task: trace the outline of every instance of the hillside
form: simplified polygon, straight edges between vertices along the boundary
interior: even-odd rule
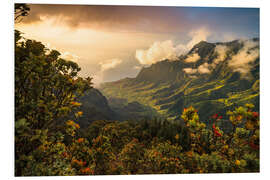
[[[115,98],[111,98],[107,99],[98,89],[92,88],[86,92],[83,96],[78,99],[78,101],[81,105],[78,110],[83,112],[82,116],[78,118],[78,124],[83,128],[87,128],[93,121],[100,120],[105,120],[112,121],[119,120],[117,121],[132,120],[150,118],[158,116],[158,114],[153,108],[141,104],[136,101],[128,103],[126,99]],[[71,118],[73,117],[68,117]]]
[[[217,112],[226,117],[225,111],[233,108],[238,105],[242,105],[246,103],[251,103],[255,104],[255,108],[259,110],[259,39],[256,38],[248,40],[236,40],[231,42],[219,43],[210,43],[203,41],[197,44],[186,54],[173,61],[167,59],[151,65],[150,67],[143,67],[136,78],[126,78],[118,81],[105,83],[101,86],[100,91],[108,98],[124,98],[129,102],[136,101],[144,105],[154,108],[160,115],[174,119],[178,119],[180,114],[185,107],[193,106],[198,109],[199,114],[203,121],[207,122],[210,116]]]
[[[100,91],[94,88],[92,88],[85,93],[84,96],[81,97],[77,100],[82,104],[79,108],[79,110],[83,112],[83,115],[78,119],[78,123],[79,123],[81,127],[88,127],[92,121],[99,120],[114,120],[116,115],[114,111],[112,110],[108,104],[106,97],[104,97]]]

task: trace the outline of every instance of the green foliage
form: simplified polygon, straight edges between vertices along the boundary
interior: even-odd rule
[[[129,142],[123,147],[121,152],[119,154],[119,161],[120,161],[119,165],[121,170],[120,173],[123,174],[140,174],[144,173],[144,170],[142,168],[144,164],[145,157],[144,156],[144,145],[140,143],[137,139],[134,138],[134,139]]]
[[[195,107],[190,106],[185,109],[183,105],[178,108],[180,116],[172,121],[164,118],[143,119],[135,121],[108,121],[100,120],[92,122],[88,128],[82,130],[77,121],[84,113],[80,108],[83,104],[78,102],[78,98],[91,88],[91,78],[83,79],[77,75],[81,68],[76,63],[59,58],[60,52],[47,50],[42,43],[31,40],[20,41],[22,37],[19,31],[15,31],[15,166],[15,176],[82,175],[125,174],[143,174],[184,173],[221,173],[244,172],[259,172],[259,141],[260,137],[259,124],[259,114],[253,110],[254,105],[250,104],[237,107],[233,110],[227,112],[227,118],[215,114],[208,120],[209,126],[200,120],[200,115]],[[229,132],[225,131],[221,125],[223,118],[233,127]],[[65,122],[61,123],[65,117],[73,117]],[[215,86],[212,90],[220,89],[224,86]],[[164,85],[158,92],[170,87]],[[146,90],[142,86],[142,91]]]
[[[61,134],[57,131],[53,130],[57,124],[57,121],[61,118],[72,112],[76,112],[78,106],[75,101],[85,91],[91,87],[91,78],[83,79],[77,76],[77,74],[80,69],[76,63],[59,58],[60,53],[54,50],[48,51],[42,43],[32,40],[28,40],[20,41],[22,37],[20,31],[15,31],[15,150],[16,166],[15,175],[23,175],[34,174],[34,171],[39,169],[42,163],[38,157],[35,152],[37,148],[45,143],[53,144],[50,146],[56,147],[54,143]],[[40,173],[44,175],[47,173],[51,175],[59,173],[44,167],[44,173],[41,169]],[[35,161],[38,165],[32,169],[27,168],[27,164],[31,164]],[[59,161],[55,166],[58,165],[62,167],[63,163]]]

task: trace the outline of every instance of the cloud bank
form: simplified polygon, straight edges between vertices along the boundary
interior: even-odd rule
[[[120,29],[126,31],[154,32],[180,31],[184,27],[188,29],[195,25],[188,21],[187,8],[178,8],[182,10],[180,11],[173,7],[144,6],[117,6],[105,5],[107,6],[99,5],[72,5],[50,4],[30,4],[31,13],[22,21],[27,24],[34,23],[38,23],[48,19],[53,19],[55,24],[63,24],[71,28],[85,27],[89,28],[109,30],[118,30]],[[151,27],[155,26],[155,28],[148,28],[149,24]],[[179,22],[179,15],[181,19]]]
[[[215,52],[217,53],[217,57],[213,60],[213,63],[209,64],[206,62],[200,65],[197,69],[193,68],[184,68],[183,71],[188,74],[197,74],[195,73],[206,74],[211,73],[211,72],[219,63],[224,61],[224,60],[228,59],[228,65],[234,72],[238,72],[242,74],[242,76],[247,75],[248,75],[253,67],[253,63],[259,58],[259,43],[258,41],[248,40],[241,40],[240,43],[242,43],[242,48],[235,54],[230,56],[228,53],[229,48],[225,45],[217,45],[215,48]],[[184,61],[188,62],[196,62],[196,53],[195,53],[191,55]]]
[[[149,49],[145,50],[136,50],[135,56],[140,63],[141,64],[145,65],[149,65],[165,59],[169,59],[173,60],[177,58],[177,48],[175,47],[174,46],[172,41],[170,40],[166,40],[168,41],[159,42],[155,42]]]
[[[106,60],[102,62],[99,63],[100,69],[100,70],[93,75],[93,82],[95,87],[97,87],[103,82],[104,82],[106,72],[111,70],[115,68],[120,65],[123,61],[122,60],[117,58],[113,58],[113,59]]]
[[[196,74],[198,73],[203,74],[207,74],[211,72],[209,69],[210,65],[207,63],[205,63],[201,65],[196,69],[194,68],[184,68],[183,71],[188,74]]]
[[[232,69],[233,71],[238,72],[239,72],[244,75],[248,74],[252,68],[253,67],[252,64],[258,57],[259,59],[259,48],[255,48],[258,46],[259,46],[259,42],[255,41],[248,40],[244,41],[243,42],[243,47],[236,55],[232,56],[232,57],[228,64]]]
[[[94,86],[97,87],[102,83],[106,82],[110,82],[118,80],[124,78],[129,77],[131,78],[136,76],[140,70],[142,66],[133,58],[134,59],[129,59],[111,58],[113,59],[109,59],[101,61],[98,65],[98,70],[94,73],[93,78]]]
[[[173,40],[169,40],[161,42],[154,42],[148,49],[144,50],[140,49],[136,51],[135,55],[136,59],[141,63],[139,64],[148,65],[149,65],[165,59],[174,60],[176,60],[179,56],[188,52],[193,46],[201,41],[206,41],[208,36],[210,36],[210,32],[204,27],[195,31],[195,30],[192,31],[188,34],[191,38],[192,39],[185,44],[182,44],[174,45],[172,41]],[[195,62],[200,58],[198,54],[193,54],[188,60],[187,58],[187,62]]]

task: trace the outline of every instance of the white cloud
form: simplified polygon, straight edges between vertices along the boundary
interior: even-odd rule
[[[108,71],[118,67],[123,61],[122,60],[117,58],[113,58],[113,59],[106,60],[102,62],[99,63],[100,67],[100,70],[97,72],[92,76],[93,78],[92,82],[94,83],[94,87],[98,87],[100,84],[104,82],[106,72],[108,72]]]
[[[223,45],[218,45],[215,47],[215,51],[217,54],[217,58],[215,58],[213,62],[212,67],[214,67],[219,63],[225,60],[226,56],[226,53],[228,49],[227,46]]]
[[[194,54],[189,55],[184,61],[188,63],[193,63],[199,60],[200,58],[200,56],[196,53],[192,53]]]
[[[78,63],[79,59],[79,58],[80,57],[75,54],[68,51],[61,52],[59,51],[61,55],[59,57],[66,60],[71,61]],[[47,48],[46,54],[49,54],[50,52],[50,51],[58,49],[56,47],[49,43],[45,43],[46,50]]]
[[[154,42],[148,49],[144,50],[140,49],[136,51],[135,55],[136,59],[141,63],[139,64],[148,65],[149,65],[165,59],[175,60],[182,54],[184,54],[188,52],[193,46],[201,41],[206,41],[208,36],[210,35],[210,32],[205,28],[199,28],[201,29],[191,31],[188,35],[192,38],[191,39],[188,43],[175,45],[173,44],[172,40],[168,40],[161,42]],[[194,58],[198,58],[198,54],[196,57],[196,54]]]
[[[72,53],[65,51],[67,52],[61,53],[60,58],[64,58],[63,59],[75,62],[78,62],[79,56],[76,55]]]
[[[211,72],[209,69],[209,64],[207,63],[205,63],[203,64],[198,67],[198,72],[202,74],[206,74]]]
[[[155,42],[149,49],[145,50],[136,50],[136,54],[135,56],[140,63],[140,64],[147,65],[152,64],[165,59],[176,59],[177,55],[177,50],[174,46],[172,41],[170,40],[166,40],[168,41],[159,42]]]
[[[183,71],[188,74],[194,74],[198,73],[202,74],[206,74],[212,72],[209,70],[209,66],[211,66],[207,63],[205,63],[201,65],[196,69],[192,68],[184,68]]]
[[[236,55],[232,56],[232,57],[228,64],[233,70],[234,71],[241,72],[239,73],[245,74],[249,73],[252,67],[252,66],[250,63],[254,62],[259,56],[259,48],[254,48],[259,45],[258,42],[256,42],[249,40],[245,40],[247,41],[243,41],[243,47]]]
[[[109,69],[115,68],[116,66],[122,63],[122,60],[121,59],[113,58],[115,59],[111,59],[104,62],[100,62],[99,64],[101,65],[101,71],[103,72]]]
[[[95,87],[99,87],[99,86],[103,81],[103,76],[101,72],[99,72],[91,77],[94,78],[92,80],[94,88]]]
[[[198,72],[198,70],[197,69],[189,68],[184,68],[183,71],[188,74],[194,74]]]
[[[210,32],[207,28],[203,27],[197,30],[194,30],[189,33],[189,36],[193,38],[188,42],[186,46],[188,48],[186,49],[191,49],[193,46],[201,41],[206,41],[208,37],[209,37],[211,33]]]

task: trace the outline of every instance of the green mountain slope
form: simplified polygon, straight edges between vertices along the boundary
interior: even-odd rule
[[[197,108],[203,121],[207,122],[212,114],[218,112],[224,115],[227,110],[246,103],[253,103],[259,111],[259,56],[255,56],[259,49],[259,39],[255,38],[247,41],[239,40],[223,43],[210,43],[203,41],[195,45],[187,54],[182,56],[177,60],[164,60],[152,65],[149,67],[142,68],[136,78],[127,78],[114,82],[104,83],[99,90],[108,98],[123,98],[130,102],[136,101],[144,105],[152,107],[161,115],[173,119],[178,118],[184,108],[192,105]],[[198,59],[193,62],[188,62],[189,57],[196,57],[193,55],[198,55]]]

